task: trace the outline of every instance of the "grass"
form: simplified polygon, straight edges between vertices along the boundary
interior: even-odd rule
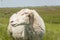
[[[60,24],[58,24],[46,23],[46,33],[43,39],[44,40],[60,40]]]
[[[45,7],[47,6],[43,7],[28,7],[26,8],[35,9],[37,11],[44,20],[46,25],[46,32],[44,36],[43,40],[60,40],[60,6],[58,6],[52,7],[54,6],[50,7]],[[19,10],[23,8],[0,8],[0,40],[10,40],[10,38],[7,34],[7,28],[10,16],[14,13],[19,11],[21,11]]]

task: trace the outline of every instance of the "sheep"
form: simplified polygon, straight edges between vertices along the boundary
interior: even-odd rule
[[[20,11],[16,13],[11,16],[9,21],[8,30],[7,30],[9,34],[13,39],[14,40],[41,40],[43,36],[45,33],[45,25],[43,19],[42,19],[40,15],[39,17],[39,15],[35,10],[27,9],[24,9],[20,10]]]

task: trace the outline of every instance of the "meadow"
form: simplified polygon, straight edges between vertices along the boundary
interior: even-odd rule
[[[43,38],[43,40],[60,40],[60,6],[51,6],[49,7],[45,6],[43,7],[25,7],[21,8],[23,7],[13,8],[0,8],[0,40],[10,40],[9,34],[8,36],[7,33],[7,29],[9,21],[9,19],[12,14],[17,12],[24,8],[26,8],[35,9],[43,19],[45,23],[46,27],[46,32]]]

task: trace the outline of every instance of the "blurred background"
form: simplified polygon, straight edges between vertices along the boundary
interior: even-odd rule
[[[7,29],[9,21],[9,19],[12,14],[17,12],[24,8],[35,9],[43,19],[45,23],[46,27],[46,32],[43,38],[43,40],[60,40],[60,0],[0,0],[0,40],[10,40],[10,38],[7,34]]]

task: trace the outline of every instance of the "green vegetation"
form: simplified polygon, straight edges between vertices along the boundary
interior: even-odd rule
[[[60,6],[58,6],[52,7],[54,6],[49,7],[45,6],[46,7],[28,7],[26,8],[35,9],[37,11],[44,20],[46,25],[46,32],[44,36],[43,40],[60,40]],[[22,9],[24,8],[0,8],[0,40],[10,40],[10,38],[7,34],[7,28],[10,16],[14,13],[15,13],[21,10]]]

